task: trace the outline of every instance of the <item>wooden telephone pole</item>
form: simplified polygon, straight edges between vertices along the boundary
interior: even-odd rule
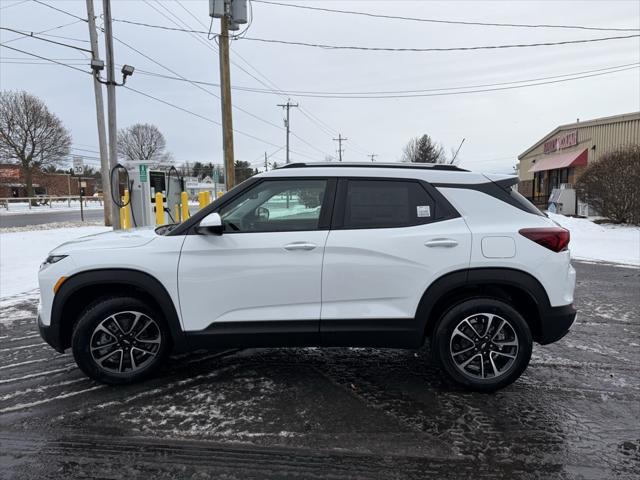
[[[290,108],[294,107],[295,108],[299,106],[296,102],[296,104],[291,103],[289,99],[286,104],[278,104],[277,106],[281,107],[286,109],[286,117],[285,121],[286,133],[286,163],[289,164],[290,162],[290,147],[289,149],[290,141]]]
[[[338,138],[334,138],[333,140],[338,142],[339,145],[338,150],[339,160],[341,163],[343,159],[342,157],[343,153],[342,142],[347,141],[348,139],[344,137],[339,133],[339,134]]]
[[[228,192],[235,184],[234,146],[233,141],[232,111],[231,102],[231,86],[229,56],[229,19],[227,15],[221,16],[221,32],[219,38],[220,78],[221,88],[222,120],[223,142],[226,188]]]
[[[112,226],[112,210],[114,207],[111,197],[109,154],[107,145],[105,121],[104,116],[104,106],[102,90],[102,86],[94,74],[93,79],[96,108],[97,125],[99,144],[101,171],[101,176],[103,195],[104,217],[105,226]],[[93,0],[86,0],[87,15],[88,21],[90,42],[92,53],[92,59],[99,61],[99,51],[98,40],[95,22],[95,16]]]

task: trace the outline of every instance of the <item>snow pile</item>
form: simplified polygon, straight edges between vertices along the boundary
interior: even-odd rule
[[[635,226],[606,224],[598,225],[587,219],[582,218],[566,217],[558,214],[548,213],[549,217],[563,227],[569,229],[571,236],[569,247],[573,259],[592,260],[640,266],[640,227]]]
[[[31,206],[30,208],[28,202],[10,202],[8,210],[3,204],[0,208],[0,215],[20,215],[38,213],[45,213],[53,211],[60,212],[66,212],[75,211],[80,212],[80,206],[79,201],[75,200],[70,202],[64,201],[54,201],[49,205],[43,205]],[[103,207],[102,202],[94,200],[89,200],[85,202],[83,200],[83,207],[85,210],[92,209],[102,209]]]
[[[84,236],[110,230],[110,227],[98,226],[85,226],[85,227],[13,232],[9,233],[0,233],[0,299],[32,290],[38,287],[37,280],[37,275],[40,265],[50,251],[62,243]]]

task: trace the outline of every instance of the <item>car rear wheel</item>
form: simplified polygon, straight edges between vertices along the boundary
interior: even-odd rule
[[[453,380],[469,389],[479,391],[493,391],[504,387],[514,382],[528,366],[532,349],[532,336],[528,325],[522,316],[510,305],[500,300],[489,298],[477,298],[462,302],[445,313],[438,323],[432,338],[432,349],[442,367]]]
[[[123,384],[132,383],[148,377],[166,360],[170,351],[170,336],[163,318],[156,312],[138,299],[131,297],[113,297],[97,301],[83,313],[74,328],[72,339],[72,351],[77,364],[83,372],[95,380],[109,384]]]

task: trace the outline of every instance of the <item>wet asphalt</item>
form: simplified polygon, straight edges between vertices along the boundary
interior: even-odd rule
[[[0,315],[0,478],[51,479],[101,478],[106,479],[143,478],[306,479],[311,478],[408,479],[517,479],[640,479],[640,270],[600,264],[575,263],[579,275],[575,301],[580,315],[570,334],[554,345],[535,346],[530,366],[517,383],[494,394],[468,393],[452,385],[432,363],[427,349],[412,351],[371,349],[258,349],[190,354],[173,358],[159,376],[142,384],[126,387],[109,387],[90,381],[75,367],[71,354],[59,355],[40,340],[35,327],[36,296],[27,294],[2,303]]]

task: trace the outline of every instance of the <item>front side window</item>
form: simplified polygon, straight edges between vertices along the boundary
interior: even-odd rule
[[[435,203],[425,189],[418,183],[413,181],[378,180],[349,180],[347,185],[344,216],[344,228],[383,228],[404,227],[432,222],[435,217]]]
[[[319,225],[321,210],[327,186],[327,180],[289,179],[285,180],[268,180],[260,183],[242,194],[220,209],[219,213],[221,216],[225,232],[264,232],[317,230]]]

